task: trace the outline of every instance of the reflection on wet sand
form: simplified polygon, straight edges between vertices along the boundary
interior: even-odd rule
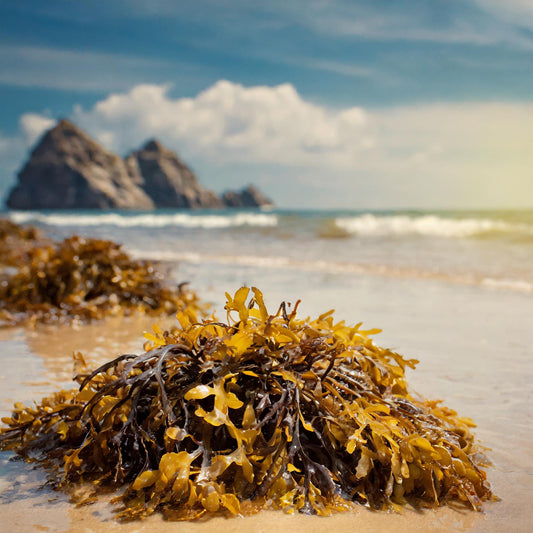
[[[172,326],[175,322],[175,318],[171,317],[159,318],[143,315],[136,315],[128,317],[113,317],[106,319],[105,324],[101,322],[71,326],[39,326],[27,332],[26,339],[28,347],[32,354],[41,358],[44,364],[45,380],[55,384],[71,381],[73,368],[72,353],[81,352],[89,366],[110,360],[120,354],[129,352],[142,353],[144,340],[143,333],[152,329],[152,325],[156,322],[163,328]]]

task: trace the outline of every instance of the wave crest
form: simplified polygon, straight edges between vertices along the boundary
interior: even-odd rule
[[[51,214],[35,212],[12,212],[9,216],[15,223],[25,223],[32,222],[55,226],[99,226],[103,225],[121,227],[149,227],[156,228],[169,226],[191,228],[213,229],[248,226],[253,227],[272,227],[277,225],[278,221],[277,216],[273,214],[259,213],[211,214],[188,214],[184,213],[164,214],[120,214],[116,213],[94,214]]]
[[[524,238],[533,238],[533,227],[526,224],[514,224],[499,220],[468,218],[459,219],[447,218],[435,215],[427,215],[417,216],[401,215],[379,216],[371,214],[364,214],[359,216],[347,217],[339,217],[331,220],[321,228],[321,236],[328,237],[347,237],[355,235],[372,237],[379,236],[400,236],[415,235],[435,237],[458,238],[476,237],[507,236],[512,235]]]

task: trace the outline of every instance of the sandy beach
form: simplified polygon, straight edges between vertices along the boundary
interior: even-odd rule
[[[7,531],[93,532],[174,531],[215,532],[222,527],[229,531],[298,531],[347,530],[355,528],[359,531],[420,531],[529,532],[529,502],[533,495],[532,388],[531,382],[533,333],[527,317],[533,315],[533,303],[529,296],[486,288],[457,286],[438,281],[389,279],[381,277],[325,277],[320,275],[294,278],[292,273],[278,274],[276,284],[269,280],[267,303],[272,307],[284,296],[290,300],[299,292],[304,295],[301,313],[313,315],[333,306],[337,309],[336,316],[354,322],[363,318],[368,327],[383,327],[383,333],[376,336],[375,342],[421,360],[418,368],[407,375],[411,388],[425,397],[441,399],[461,415],[471,417],[477,424],[475,431],[478,442],[490,449],[487,454],[494,464],[488,470],[488,479],[500,501],[486,503],[482,513],[446,507],[422,512],[406,509],[401,514],[369,511],[362,508],[329,517],[292,516],[273,511],[242,518],[218,518],[192,523],[167,523],[156,515],[142,522],[122,524],[113,520],[112,505],[103,498],[95,505],[79,508],[68,502],[67,495],[41,487],[45,480],[44,473],[20,461],[10,461],[10,453],[2,453],[0,467],[0,518]],[[149,330],[154,320],[148,317],[135,317],[82,326],[40,327],[30,330],[20,328],[0,330],[1,388],[0,409],[5,416],[15,400],[35,400],[59,386],[68,386],[72,366],[71,353],[80,350],[90,361],[102,362],[128,350],[141,351],[143,331]],[[214,303],[215,309],[222,309],[223,295],[213,286],[205,285],[199,296]]]
[[[0,533],[533,533],[533,0],[445,0],[144,1],[0,1]]]

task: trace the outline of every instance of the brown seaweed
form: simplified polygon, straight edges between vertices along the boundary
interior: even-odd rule
[[[14,267],[29,260],[29,255],[32,249],[39,244],[43,245],[50,243],[50,240],[45,238],[39,229],[32,226],[22,226],[4,218],[0,218],[0,267]]]
[[[213,317],[199,321],[193,309],[178,312],[179,327],[163,332],[155,325],[142,354],[124,354],[91,372],[81,370],[75,378],[80,389],[58,392],[34,407],[17,404],[0,435],[0,447],[45,464],[57,486],[66,488],[88,480],[98,487],[127,488],[115,499],[120,505],[117,515],[128,520],[160,511],[169,519],[192,519],[218,512],[241,514],[269,507],[322,515],[349,508],[355,502],[380,510],[406,504],[433,506],[456,501],[477,510],[492,496],[470,428],[473,424],[435,401],[416,399],[407,389],[405,369],[418,363],[374,344],[370,337],[375,332],[334,322],[331,311],[313,320],[299,318],[284,302],[273,316],[267,311],[260,290],[240,288],[234,296],[227,295],[227,323],[219,322]]]
[[[90,321],[110,315],[127,314],[137,311],[154,314],[171,314],[188,306],[200,306],[198,299],[192,291],[186,289],[184,284],[172,287],[165,283],[162,275],[151,262],[131,259],[115,242],[74,236],[57,243],[38,244],[25,250],[25,256],[14,273],[4,273],[0,280],[0,320],[9,325],[27,321],[52,322]]]

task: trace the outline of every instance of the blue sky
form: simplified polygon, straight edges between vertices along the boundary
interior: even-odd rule
[[[10,187],[31,146],[58,117],[69,117],[110,149],[124,154],[154,135],[181,154],[196,171],[202,183],[218,191],[255,182],[280,205],[303,207],[533,207],[533,4],[528,0],[383,0],[231,1],[111,0],[99,2],[5,0],[0,7],[0,196]]]

